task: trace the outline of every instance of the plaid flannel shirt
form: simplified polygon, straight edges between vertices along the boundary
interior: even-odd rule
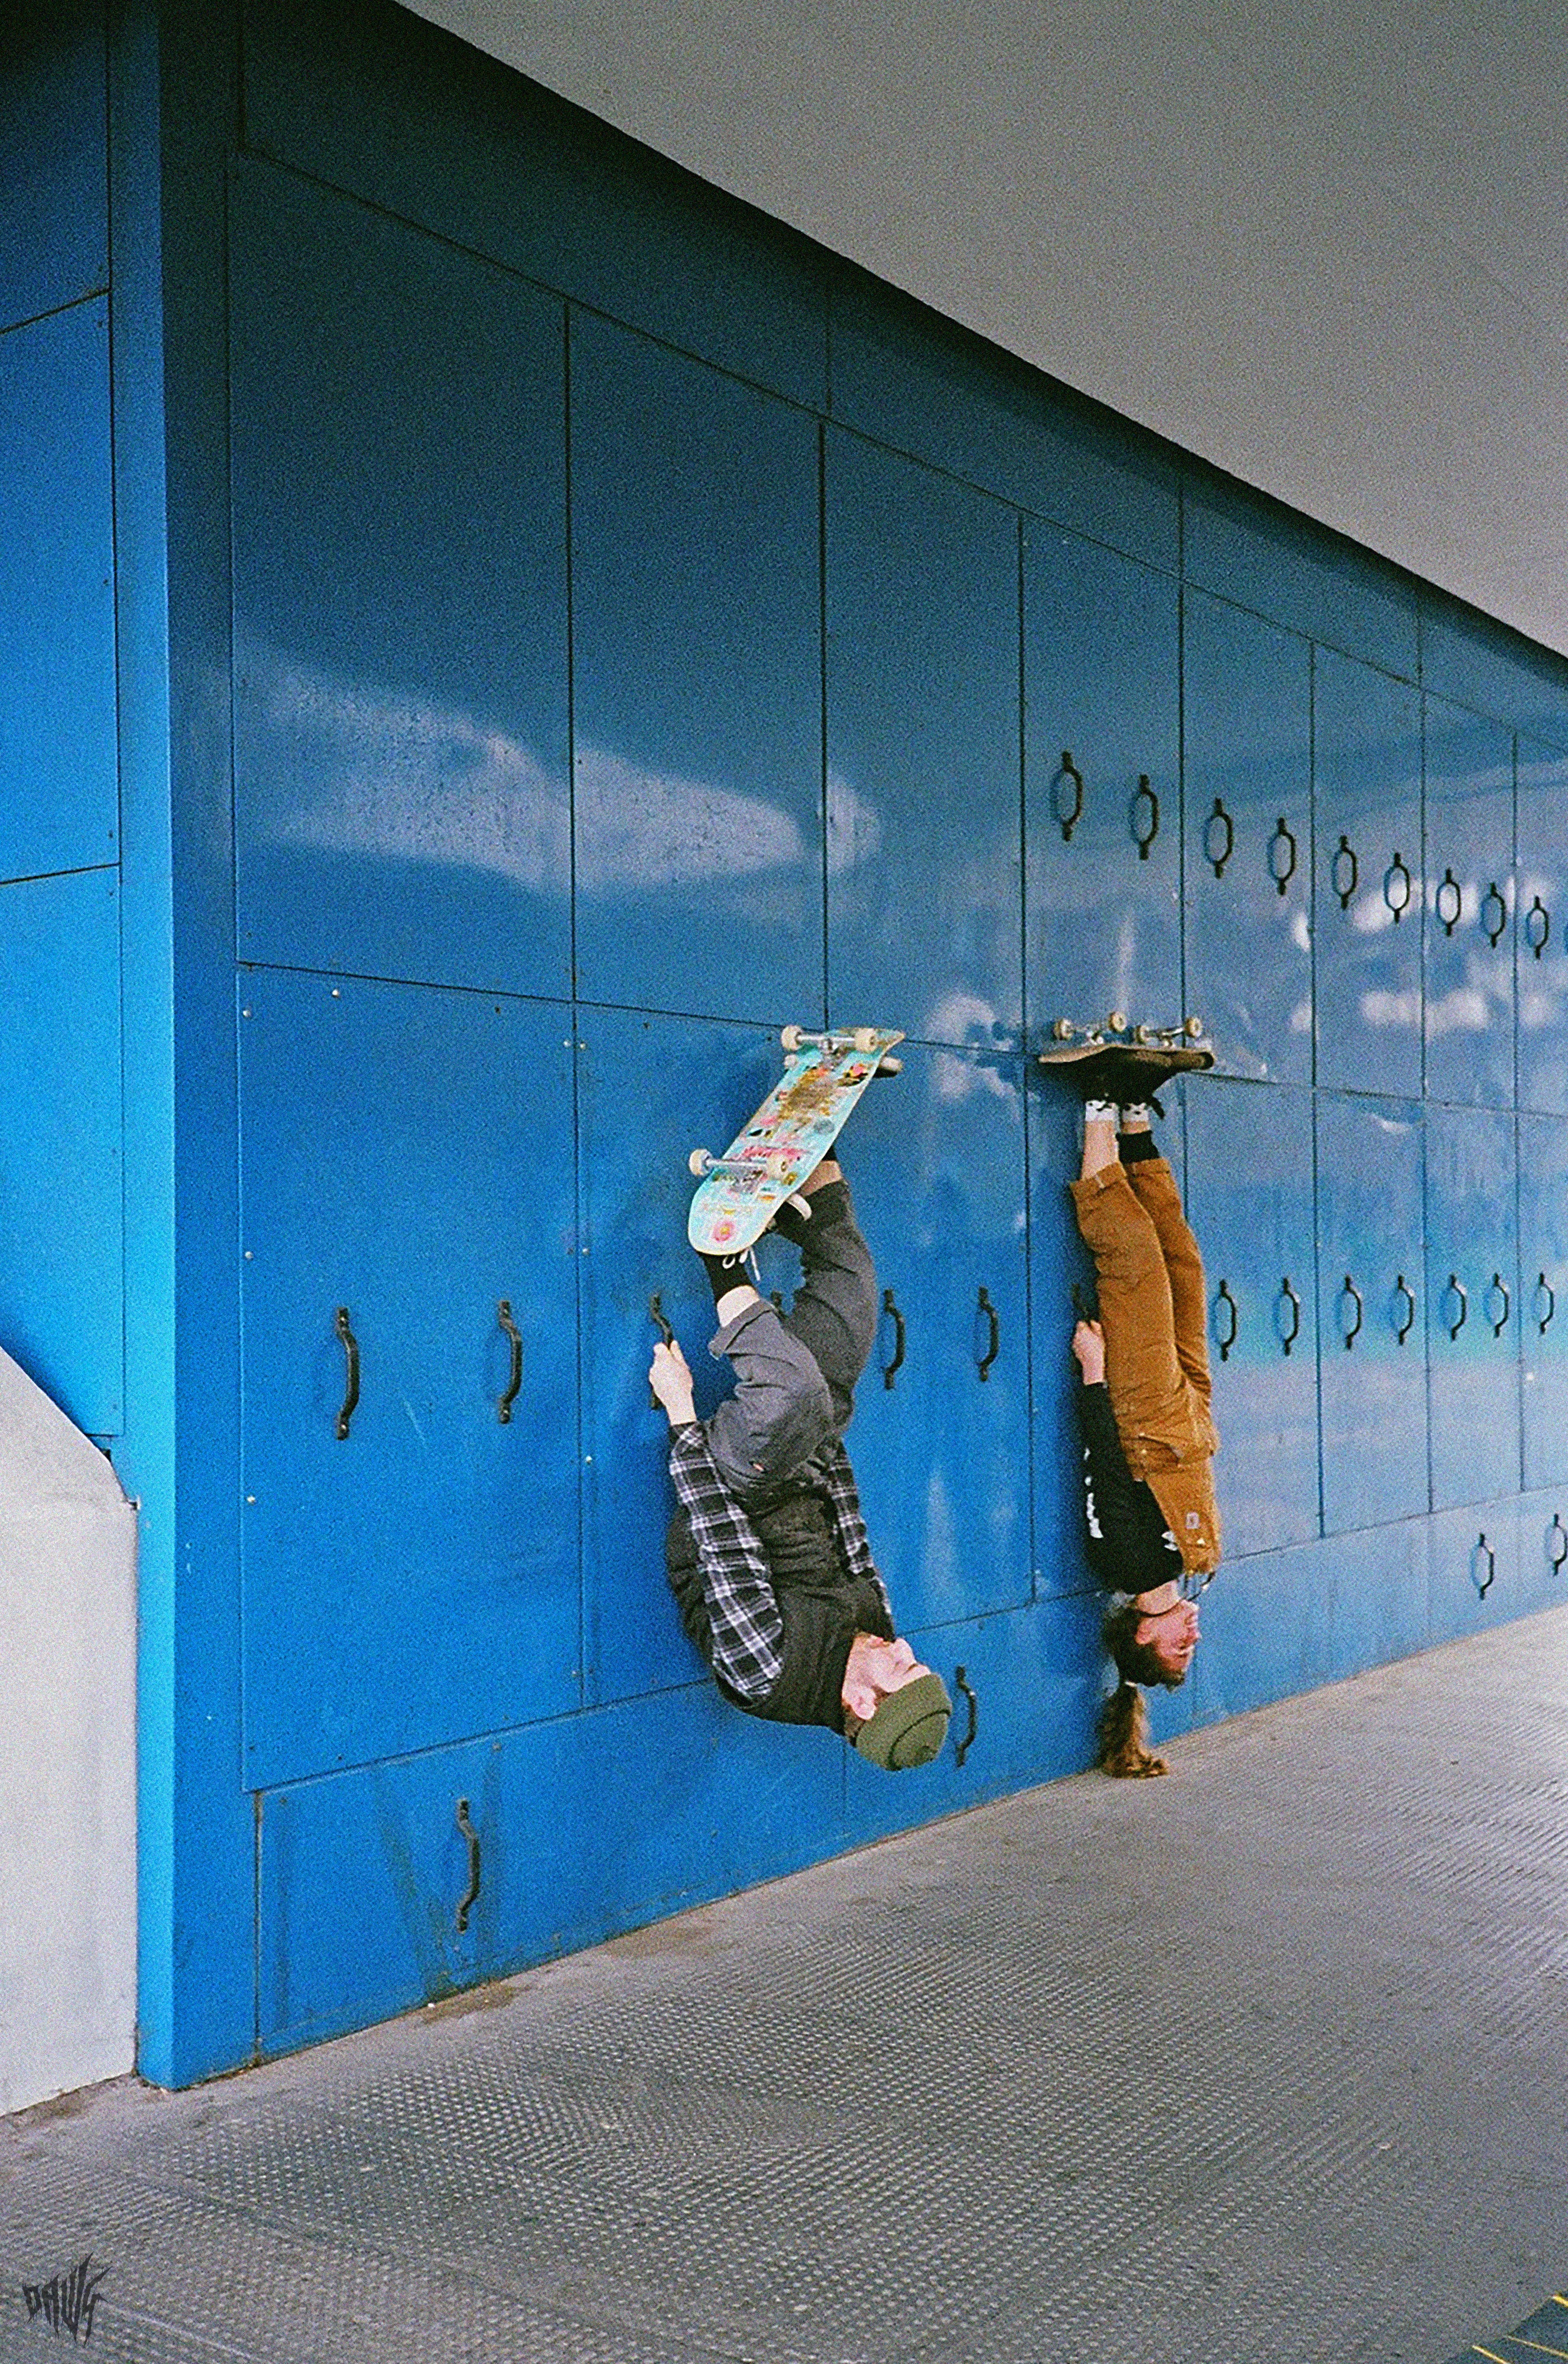
[[[689,1517],[710,1622],[713,1671],[738,1698],[754,1703],[767,1699],[783,1672],[784,1623],[760,1537],[747,1514],[723,1482],[700,1424],[694,1422],[673,1432],[669,1465],[677,1497]],[[832,1446],[824,1474],[840,1556],[850,1576],[867,1578],[875,1586],[892,1623],[886,1589],[873,1563],[853,1476],[841,1442]]]

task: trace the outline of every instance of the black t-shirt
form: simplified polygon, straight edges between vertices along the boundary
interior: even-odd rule
[[[1099,1581],[1108,1589],[1133,1595],[1152,1589],[1184,1575],[1180,1552],[1150,1487],[1132,1477],[1123,1452],[1106,1385],[1099,1383],[1079,1386],[1088,1562]]]

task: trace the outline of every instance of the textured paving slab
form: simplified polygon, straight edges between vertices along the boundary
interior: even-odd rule
[[[1443,2364],[1458,2353],[1516,2357],[1568,2279],[1568,1610],[1556,1611],[1176,1743],[1169,1781],[1115,1784],[1095,1776],[1030,1792],[347,2041],[177,2097],[129,2083],[0,2124],[0,2358],[44,2358],[72,2347],[137,2364],[441,2364],[458,2358],[615,2364]]]

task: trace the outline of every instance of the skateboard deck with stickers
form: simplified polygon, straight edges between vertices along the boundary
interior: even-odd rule
[[[781,1206],[796,1194],[828,1153],[865,1088],[876,1075],[895,1073],[900,1063],[889,1055],[904,1036],[900,1031],[866,1027],[816,1034],[792,1025],[780,1034],[787,1060],[783,1076],[721,1156],[695,1149],[688,1161],[692,1173],[702,1177],[692,1202],[687,1230],[692,1247],[706,1254],[738,1256],[753,1246]]]

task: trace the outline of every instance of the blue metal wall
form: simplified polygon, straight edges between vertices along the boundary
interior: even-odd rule
[[[1174,1138],[1209,1263],[1229,1558],[1193,1684],[1158,1707],[1165,1728],[1223,1714],[1562,1595],[1568,1543],[1568,1061],[1563,990],[1568,670],[1331,539],[1207,475],[389,8],[248,0],[236,23],[176,0],[128,15],[116,69],[118,571],[130,1124],[139,1211],[164,1123],[171,1237],[133,1255],[126,1466],[145,1500],[144,2067],[171,2082],[316,2037],[1088,1759],[1099,1675],[1095,1599],[1082,1564],[1068,1336],[1075,1113],[1029,1062],[1058,1017],[1207,1018],[1222,1071],[1172,1099]],[[871,1096],[846,1147],[888,1302],[853,1437],[875,1544],[916,1645],[976,1702],[929,1773],[893,1784],[817,1733],[774,1730],[725,1709],[680,1633],[662,1576],[662,1422],[646,1398],[653,1288],[705,1371],[706,1288],[683,1244],[689,1147],[722,1142],[774,1073],[783,1019],[903,1024],[906,1075]],[[116,1278],[98,1269],[18,1299],[44,1358],[75,1352],[66,1306],[108,1296],[85,1368],[112,1376]],[[71,987],[99,1008],[113,844],[85,858]],[[167,564],[165,720],[143,627],[154,512]],[[458,1801],[482,1850],[478,1901],[457,1928],[471,1863]],[[115,1190],[113,1110],[85,1165]],[[60,926],[29,921],[39,979]]]

